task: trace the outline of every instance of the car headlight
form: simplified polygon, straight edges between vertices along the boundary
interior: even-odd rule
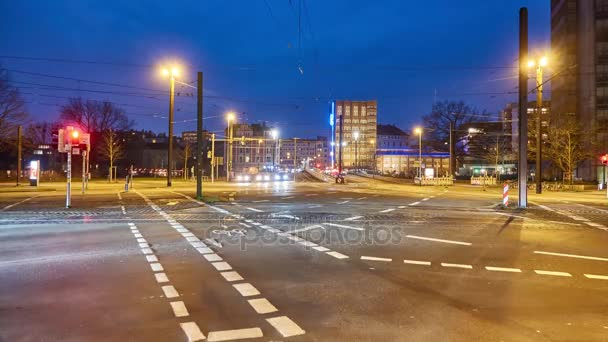
[[[244,181],[248,181],[246,182],[250,181],[250,176],[249,175],[245,175],[244,177]]]
[[[282,180],[288,180],[288,178],[289,178],[287,174],[284,174],[282,178],[284,179]]]
[[[279,175],[275,175],[274,178],[274,180],[280,180],[281,178],[281,176]]]
[[[261,181],[262,180],[262,176],[260,175],[256,175],[256,181]]]
[[[243,180],[243,176],[239,175],[237,177],[237,181],[242,181]]]
[[[265,181],[269,181],[270,180],[270,176],[269,175],[265,175],[264,178]]]

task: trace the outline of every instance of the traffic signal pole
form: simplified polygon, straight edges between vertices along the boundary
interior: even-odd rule
[[[527,164],[528,122],[527,118],[528,76],[526,66],[526,62],[528,59],[528,15],[527,8],[523,7],[520,9],[519,22],[519,95],[518,99],[519,103],[518,109],[519,121],[519,139],[518,143],[519,147],[518,154],[518,208],[527,208]]]
[[[66,187],[66,208],[70,208],[71,204],[71,173],[72,153],[72,149],[71,138],[70,136],[70,141],[68,144],[67,154]]]
[[[196,159],[196,197],[198,201],[202,200],[202,156],[203,134],[203,73],[198,71],[197,76],[197,136]]]
[[[17,161],[17,176],[16,185],[19,186],[20,184],[20,179],[22,170],[22,126],[18,126],[17,135],[18,133],[17,142],[18,146],[17,147],[17,154],[18,152]]]

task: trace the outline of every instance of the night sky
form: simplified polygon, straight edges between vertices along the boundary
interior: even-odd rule
[[[430,110],[433,100],[463,100],[475,107],[497,113],[506,103],[516,101],[516,69],[518,50],[518,10],[522,5],[529,8],[531,53],[548,49],[550,45],[550,0],[485,0],[371,1],[278,0],[222,1],[218,0],[176,1],[37,1],[0,1],[0,56],[0,64],[11,71],[11,78],[24,94],[29,111],[36,120],[55,120],[58,116],[58,106],[73,96],[120,103],[139,128],[167,132],[168,97],[160,92],[168,90],[168,81],[161,77],[158,68],[165,63],[180,61],[182,68],[181,82],[195,84],[197,70],[205,74],[205,129],[221,130],[223,119],[219,116],[230,110],[237,112],[240,120],[251,122],[265,121],[280,128],[281,136],[311,137],[328,134],[327,113],[329,99],[378,100],[378,122],[394,123],[409,131]],[[176,132],[195,129],[196,98],[177,96]],[[195,89],[179,85],[180,95],[195,94]],[[36,73],[84,80],[78,81],[23,73]],[[137,88],[128,88],[84,81],[121,84]],[[33,57],[41,60],[7,58],[7,56]]]

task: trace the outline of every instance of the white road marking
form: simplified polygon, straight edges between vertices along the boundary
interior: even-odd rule
[[[246,297],[259,295],[260,293],[254,286],[249,283],[241,283],[239,284],[233,284],[233,286],[242,296]]]
[[[595,210],[600,211],[606,213],[608,213],[608,210],[606,210],[590,206],[577,203],[574,203],[575,205],[589,208]]]
[[[390,258],[373,257],[369,256],[361,256],[360,258],[361,260],[378,261],[388,262],[392,262],[392,259]]]
[[[135,225],[134,223],[129,222],[128,225],[132,227],[136,226]]]
[[[121,210],[124,215],[126,215],[126,211],[125,206],[121,206]]]
[[[121,200],[122,200],[122,197],[119,191],[117,194],[118,199]]]
[[[584,275],[584,276],[590,279],[607,280],[608,280],[608,276],[603,275],[585,274]]]
[[[136,234],[140,234],[140,231],[135,227],[131,227],[131,231],[134,235]]]
[[[157,282],[160,283],[169,282],[169,281],[165,273],[155,273],[154,275],[156,279]]]
[[[155,272],[164,271],[164,270],[161,264],[159,263],[151,263],[150,266],[152,270],[153,271]]]
[[[251,211],[258,212],[262,212],[264,211],[255,208],[247,207],[245,208]]]
[[[258,314],[264,314],[278,311],[275,306],[270,303],[266,298],[257,298],[259,299],[254,299],[248,300],[248,302],[254,309]]]
[[[367,197],[359,197],[361,198],[357,198],[357,200],[363,200],[369,198]]]
[[[414,202],[407,205],[411,206],[415,206],[421,203],[419,202]]]
[[[320,205],[311,205],[313,206],[309,206],[308,209],[319,208],[323,206]]]
[[[214,251],[207,247],[198,247],[196,248],[199,253],[202,254],[214,253]]]
[[[347,200],[344,200],[346,201],[338,202],[336,203],[338,204],[345,204],[351,201]]]
[[[485,269],[489,271],[508,272],[516,273],[520,273],[522,272],[521,269],[517,268],[510,268],[500,267],[486,266]]]
[[[345,255],[335,251],[330,251],[332,252],[327,252],[325,253],[335,258],[340,259],[344,259],[349,258],[349,257]]]
[[[191,237],[186,237],[186,240],[189,242],[199,242],[200,240],[199,238],[194,236],[189,236]]]
[[[305,197],[318,196],[318,194],[314,193],[316,194],[306,194]]]
[[[253,222],[252,224],[256,226],[260,226],[263,224],[258,222]]]
[[[426,261],[410,260],[406,259],[405,258],[404,263],[409,264],[421,265],[425,265],[430,266],[431,264],[431,262],[430,261]]]
[[[195,236],[194,234],[188,231],[188,232],[181,233],[182,236],[184,237],[188,237]]]
[[[318,246],[317,244],[309,241],[304,240],[304,241],[297,242],[301,245],[308,247],[314,247]]]
[[[245,222],[252,223],[253,221],[249,219],[246,219]]]
[[[233,330],[217,331],[209,332],[208,337],[208,341],[213,342],[234,340],[243,339],[259,338],[264,336],[261,329],[256,327],[256,328],[237,329]]]
[[[571,215],[567,216],[575,220],[580,221],[589,221],[589,220],[583,217],[575,215]]]
[[[286,316],[279,316],[281,317],[270,318],[266,320],[284,337],[287,337],[305,334],[305,331],[301,329],[298,325]]]
[[[144,236],[139,233],[134,233],[134,237],[137,238],[144,238],[142,237]]]
[[[441,266],[445,267],[454,268],[472,269],[472,265],[461,264],[445,263],[441,263]]]
[[[200,341],[205,339],[205,335],[203,334],[198,326],[195,322],[187,322],[185,323],[180,323],[180,326],[186,335],[188,339],[189,342],[191,342]]]
[[[252,226],[245,224],[247,223],[239,222],[239,224],[247,228],[249,228]]]
[[[344,225],[332,223],[322,223],[326,225],[342,228],[349,229],[357,230],[362,231],[366,230],[364,228],[356,227],[355,227]]]
[[[540,275],[561,276],[566,277],[571,277],[573,276],[569,273],[565,272],[552,271],[538,270],[534,270],[535,272],[536,273]]]
[[[225,280],[230,282],[235,281],[242,281],[243,279],[241,275],[235,271],[229,271],[227,272],[223,272],[219,273],[225,278]]]
[[[290,231],[288,232],[291,233],[297,233],[319,228],[321,229],[325,229],[323,226],[319,225],[312,225],[307,227],[306,227]]]
[[[304,241],[305,240],[301,238],[296,236],[287,236],[287,239],[298,242],[300,241]]]
[[[206,260],[210,262],[221,261],[223,260],[219,255],[215,254],[205,254],[203,255]]]
[[[170,285],[166,285],[161,287],[163,291],[166,298],[172,298],[179,297],[179,294],[174,287],[175,286]]]
[[[379,212],[381,213],[385,213],[390,212],[395,210],[397,209],[392,208],[388,208],[390,209],[386,209]]]
[[[137,238],[137,242],[140,243],[148,243],[146,242],[148,241],[143,238]]]
[[[260,200],[252,201],[252,203],[256,203],[269,202],[269,200],[267,199],[263,200]]]
[[[424,198],[420,201],[425,201],[429,200],[429,198]]]
[[[142,248],[149,248],[150,246],[149,244],[145,243],[139,243],[139,247]]]
[[[403,209],[407,207],[405,206],[401,205],[403,206],[398,206],[398,209]]]
[[[190,242],[191,246],[193,246],[195,248],[206,248],[207,246],[207,245],[200,241],[193,241],[195,242]]]
[[[158,262],[158,260],[156,256],[154,255],[146,255],[146,258],[148,262]]]
[[[317,246],[319,247],[313,247],[314,250],[321,252],[326,252],[331,250],[327,248],[322,246]]]
[[[153,251],[149,248],[141,248],[142,253],[145,254],[153,254]]]
[[[215,263],[210,263],[219,271],[225,271],[230,270],[233,268],[226,262],[213,262]]]
[[[362,216],[352,216],[354,217],[345,218],[344,221],[351,221],[356,220],[364,217]]]
[[[189,316],[188,310],[187,310],[183,301],[179,301],[175,302],[170,302],[173,311],[175,316],[178,317],[184,317]]]
[[[438,242],[453,244],[469,246],[473,244],[466,242],[451,240],[440,239],[425,237],[413,235],[406,235],[407,238],[417,239]]]
[[[284,199],[292,199],[296,197],[294,196],[291,196],[287,197],[282,198]]]
[[[592,260],[603,261],[608,261],[608,258],[596,257],[590,256],[586,256],[570,254],[557,253],[540,251],[534,251],[535,254],[540,254],[558,256],[576,258]]]

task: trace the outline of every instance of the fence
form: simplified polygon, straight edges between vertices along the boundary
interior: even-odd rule
[[[453,178],[448,176],[449,177],[443,177],[425,178],[420,179],[415,177],[414,184],[425,186],[429,185],[434,186],[449,186],[453,185]]]
[[[496,178],[494,177],[481,176],[479,177],[471,177],[471,185],[496,185]]]

